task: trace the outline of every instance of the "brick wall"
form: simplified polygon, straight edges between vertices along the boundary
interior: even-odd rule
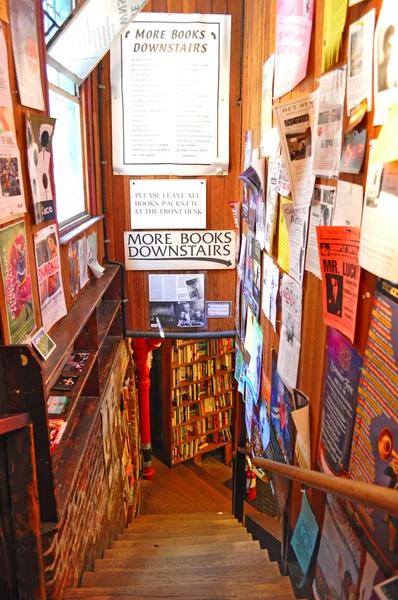
[[[111,484],[108,490],[108,480],[105,470],[102,431],[101,411],[97,411],[80,468],[59,523],[55,528],[43,534],[43,547],[47,593],[49,599],[62,599],[65,588],[77,586],[84,571],[91,569],[95,559],[101,557],[104,551],[116,537],[126,524],[126,515],[123,496],[123,485],[120,456],[113,466],[113,475]],[[116,390],[121,390],[122,377],[125,373],[127,352],[122,350],[115,359],[115,366],[121,374],[117,374]]]

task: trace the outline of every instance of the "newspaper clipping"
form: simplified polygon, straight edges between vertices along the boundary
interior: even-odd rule
[[[294,207],[294,204],[282,204],[282,208],[288,232],[289,246],[289,273],[301,286],[303,283],[305,259],[305,255],[308,225],[308,215],[309,211],[308,207]]]
[[[288,275],[284,273],[281,284],[282,310],[282,324],[279,350],[277,366],[277,372],[288,389],[291,390],[296,387],[300,352],[302,309],[302,287]]]
[[[149,293],[150,327],[162,329],[179,328],[204,328],[206,324],[204,305],[204,274],[193,273],[195,274],[173,275],[149,275]]]
[[[306,263],[305,269],[312,273],[321,280],[321,275],[316,230],[318,226],[332,226],[336,194],[336,188],[331,186],[316,185],[314,191],[310,212],[308,240]]]

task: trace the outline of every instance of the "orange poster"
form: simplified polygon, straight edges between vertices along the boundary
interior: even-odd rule
[[[358,262],[360,227],[318,226],[317,231],[318,247],[322,278],[323,309],[324,313],[324,323],[338,330],[349,338],[353,343],[354,339],[361,269]]]

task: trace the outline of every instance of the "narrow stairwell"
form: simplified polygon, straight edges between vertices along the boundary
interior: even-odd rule
[[[145,513],[136,518],[118,537],[104,553],[103,558],[95,561],[93,571],[84,573],[80,587],[68,590],[64,596],[65,600],[87,598],[105,600],[120,598],[124,600],[177,599],[202,600],[221,599],[268,600],[293,600],[294,596],[289,579],[280,575],[277,564],[270,561],[268,555],[237,520],[230,514],[231,504],[221,490],[217,491],[211,485],[211,480],[204,482],[188,468],[184,466],[171,470],[160,463],[155,466],[157,470],[153,483],[148,483],[142,509]]]

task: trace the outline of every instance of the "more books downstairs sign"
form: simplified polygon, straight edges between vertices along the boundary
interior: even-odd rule
[[[125,265],[127,270],[172,270],[201,269],[205,270],[216,269],[235,269],[235,232],[231,230],[206,230],[204,231],[153,231],[147,232],[137,231],[124,233],[125,253]]]

